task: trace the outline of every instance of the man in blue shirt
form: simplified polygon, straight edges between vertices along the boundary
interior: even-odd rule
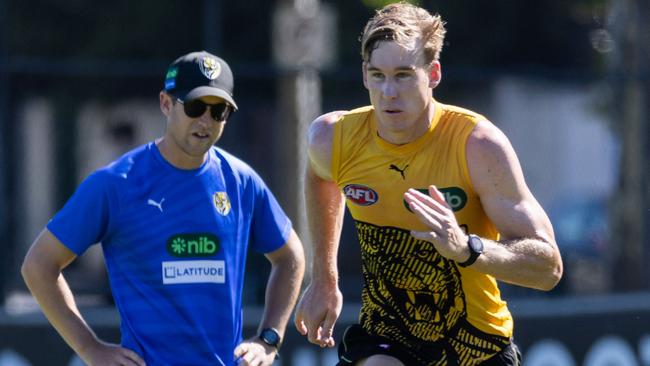
[[[229,65],[218,57],[203,51],[184,55],[172,63],[166,73],[164,87],[159,96],[161,109],[167,120],[166,131],[161,138],[133,150],[87,177],[66,204],[50,221],[27,253],[22,268],[23,278],[48,319],[73,350],[89,365],[272,365],[300,288],[304,270],[304,256],[301,243],[287,217],[261,178],[244,162],[213,145],[220,138],[229,115],[238,108],[232,96],[233,78]],[[99,339],[81,316],[61,271],[95,242],[102,244],[114,300],[121,318],[121,345],[111,344]],[[272,265],[264,311],[259,327],[260,335],[242,341],[242,291],[247,251],[263,252]]]

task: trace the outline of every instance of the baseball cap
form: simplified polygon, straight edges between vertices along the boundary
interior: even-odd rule
[[[199,51],[190,53],[180,57],[170,64],[167,70],[164,82],[164,91],[184,101],[195,99],[205,96],[216,96],[225,100],[229,103],[237,110],[238,108],[233,98],[233,89],[234,85],[233,76],[230,68],[224,60],[216,56],[205,51]]]

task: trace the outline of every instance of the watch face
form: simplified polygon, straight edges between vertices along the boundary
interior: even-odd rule
[[[478,253],[482,253],[483,249],[483,243],[481,239],[475,235],[470,235],[469,238],[469,245],[472,251]]]
[[[265,329],[260,333],[260,338],[266,343],[272,346],[277,346],[280,341],[279,334],[275,331],[272,329]]]

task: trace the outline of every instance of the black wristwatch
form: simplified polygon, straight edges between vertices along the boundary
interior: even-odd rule
[[[268,345],[269,345],[276,348],[276,350],[279,349],[281,342],[281,338],[278,332],[273,328],[265,328],[260,332],[259,336],[260,340],[261,340]]]
[[[468,239],[468,246],[470,253],[470,257],[464,262],[457,264],[461,267],[467,267],[473,264],[482,253],[484,247],[481,238],[473,234],[469,234]]]

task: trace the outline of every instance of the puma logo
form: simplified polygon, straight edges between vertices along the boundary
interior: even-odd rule
[[[147,204],[151,205],[152,206],[157,207],[160,211],[162,214],[163,210],[162,205],[165,199],[166,198],[161,198],[163,199],[159,202],[157,202],[152,199],[148,199]]]
[[[404,181],[405,179],[405,173],[406,169],[410,166],[408,164],[402,169],[401,169],[397,166],[393,164],[392,164],[389,166],[389,170],[394,170],[398,172],[399,172],[403,179]]]

